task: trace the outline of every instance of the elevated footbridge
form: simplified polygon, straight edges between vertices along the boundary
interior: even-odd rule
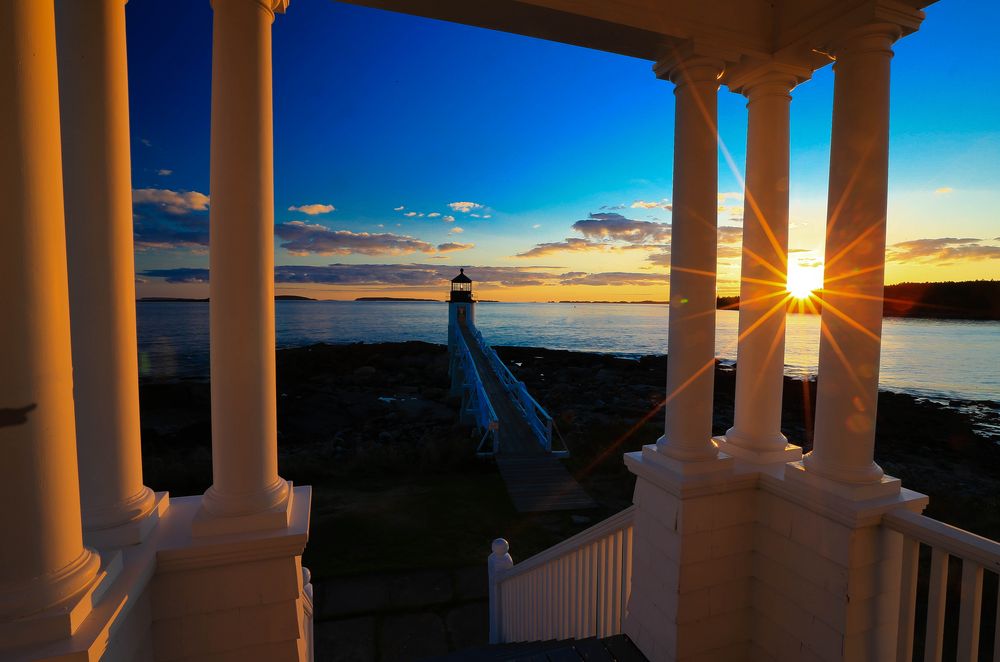
[[[477,455],[494,457],[515,507],[520,511],[570,510],[592,508],[596,505],[569,473],[558,458],[569,456],[566,449],[553,449],[553,422],[551,417],[530,394],[524,384],[515,377],[475,326],[465,318],[458,322],[452,349],[450,368],[454,388],[461,388],[463,418],[475,425],[480,435]]]

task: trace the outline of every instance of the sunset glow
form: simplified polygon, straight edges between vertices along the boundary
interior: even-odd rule
[[[795,299],[806,299],[816,290],[822,287],[823,281],[823,267],[815,266],[806,267],[793,262],[789,266],[787,277],[787,284],[786,289]]]

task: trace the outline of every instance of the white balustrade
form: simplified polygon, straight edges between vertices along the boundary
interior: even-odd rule
[[[477,448],[477,455],[488,455],[498,453],[500,449],[500,433],[499,420],[487,395],[469,348],[462,333],[456,335],[456,351],[452,370],[459,369],[464,377],[462,412],[472,416],[477,429],[484,434]],[[487,440],[491,440],[491,451],[487,451]]]
[[[501,538],[494,541],[490,564],[490,611],[491,643],[611,636],[622,632],[631,590],[633,523],[635,507],[631,506],[617,514],[549,549],[515,565],[507,552],[507,542]]]
[[[992,625],[994,662],[1000,661],[1000,597],[997,601],[997,621],[989,624],[981,622],[984,573],[1000,576],[1000,543],[976,535],[925,516],[906,511],[884,515],[883,525],[903,534],[903,548],[897,662],[912,662],[915,646],[922,642],[925,662],[939,661],[944,657],[965,662],[978,662],[981,636],[989,633]],[[961,584],[958,599],[959,613],[956,651],[945,651],[945,620],[948,597],[949,559],[961,559]],[[926,624],[922,634],[916,616],[918,582],[922,574],[927,578]],[[923,574],[919,563],[921,545],[931,550],[929,568]]]

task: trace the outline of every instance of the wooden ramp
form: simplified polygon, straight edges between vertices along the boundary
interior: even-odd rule
[[[530,512],[594,508],[597,504],[591,499],[558,459],[543,449],[531,428],[499,379],[478,342],[466,324],[461,324],[460,328],[483,384],[484,389],[499,420],[499,449],[495,454],[498,467],[514,506],[519,512]]]
[[[531,512],[595,508],[596,504],[573,478],[558,459],[549,455],[518,457],[498,455],[496,459],[499,471],[506,484],[509,496],[518,512]]]

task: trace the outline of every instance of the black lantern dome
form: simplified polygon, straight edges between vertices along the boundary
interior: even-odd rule
[[[460,270],[460,274],[451,280],[451,284],[450,302],[472,302],[472,280],[464,274],[464,268]]]

